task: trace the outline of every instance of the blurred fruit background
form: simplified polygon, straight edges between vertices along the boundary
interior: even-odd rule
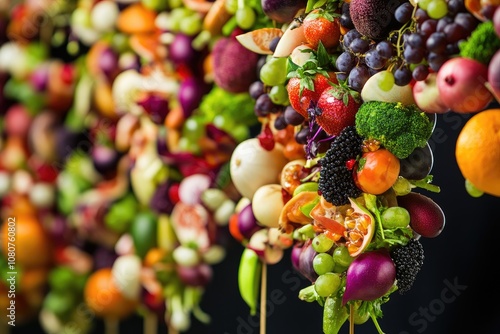
[[[456,163],[453,151],[458,134],[468,116],[458,115],[445,115],[438,118],[437,131],[433,138],[435,159],[433,173],[441,188],[441,193],[430,195],[440,204],[446,215],[447,228],[443,232],[438,243],[434,240],[424,241],[425,253],[425,263],[412,289],[404,296],[394,295],[384,309],[384,317],[379,321],[387,333],[429,333],[436,334],[462,332],[498,333],[500,325],[495,319],[499,309],[494,302],[500,297],[495,275],[492,271],[496,256],[496,236],[499,220],[494,213],[499,204],[499,199],[488,195],[472,199],[464,188],[464,182]],[[246,306],[237,293],[236,270],[242,249],[241,245],[234,241],[228,247],[228,256],[224,262],[214,267],[214,278],[208,288],[201,306],[210,311],[213,322],[208,326],[195,322],[187,333],[258,333],[258,318],[248,318]],[[303,278],[291,270],[291,265],[286,256],[283,261],[269,268],[270,279],[268,283],[269,291],[275,291],[275,302],[268,310],[268,333],[280,333],[284,331],[292,333],[321,333],[322,308],[298,300],[298,291],[308,283]],[[142,317],[132,316],[121,322],[120,333],[139,333],[142,329]],[[14,328],[11,333],[43,333],[36,321]],[[374,333],[373,324],[367,323],[356,328],[356,333]],[[104,327],[102,320],[96,319],[95,333],[103,333]]]
[[[245,243],[253,233],[276,222],[265,223],[265,218],[276,212],[261,210],[260,224],[237,229],[230,222],[241,195],[252,197],[261,184],[271,183],[286,162],[303,157],[307,131],[293,138],[293,127],[302,124],[309,114],[304,105],[314,99],[290,101],[299,113],[285,106],[300,84],[295,76],[285,89],[285,59],[257,55],[242,44],[270,54],[270,48],[246,37],[241,44],[233,37],[241,32],[270,26],[270,17],[280,23],[289,22],[306,1],[296,1],[289,11],[280,11],[279,3],[267,2],[265,17],[258,1],[200,1],[194,0],[90,1],[26,0],[0,3],[0,107],[2,136],[0,140],[0,177],[2,254],[9,254],[9,217],[16,220],[16,327],[1,324],[0,333],[59,333],[259,333],[259,316],[252,316],[238,289],[238,269]],[[421,108],[438,113],[434,130],[428,144],[434,157],[431,173],[441,192],[414,190],[432,198],[446,214],[446,226],[438,238],[422,239],[426,259],[412,289],[404,295],[392,294],[379,322],[386,333],[499,333],[495,264],[498,196],[499,180],[489,180],[498,171],[498,146],[489,134],[499,127],[489,119],[473,123],[462,137],[460,150],[455,151],[460,133],[474,113],[495,99],[488,93],[477,105],[452,105],[465,110],[462,114],[447,111],[456,100],[451,92],[445,107],[437,97],[424,99],[437,91],[436,83],[419,81],[425,94],[420,95]],[[299,300],[298,292],[311,283],[293,269],[289,249],[282,245],[268,266],[267,333],[322,333],[323,307]],[[229,181],[229,163],[233,152],[252,163],[246,166],[256,177]],[[1,258],[0,306],[2,317],[9,304],[8,257]],[[267,149],[269,159],[235,151],[239,144],[249,138]],[[368,67],[350,69],[350,86],[360,91],[368,77]],[[332,127],[333,118],[316,119],[328,134],[338,134],[354,117]],[[377,100],[384,91],[379,81],[371,80],[372,90],[360,92],[364,100]],[[392,97],[413,99],[409,88],[401,95],[395,91],[409,83],[393,86]],[[356,326],[356,333],[375,333],[372,322]],[[268,28],[265,42],[284,33],[279,29]],[[490,194],[479,195],[478,190],[465,183],[464,175]],[[410,81],[409,67],[404,67],[395,80]],[[472,64],[463,73],[462,83],[476,75]],[[307,32],[308,48],[319,48],[314,36]],[[336,30],[328,47],[336,47],[342,31]],[[302,52],[294,50],[293,61],[308,61]],[[291,53],[291,46],[281,43],[276,52]],[[306,19],[303,29],[323,29]],[[272,148],[277,143],[285,145],[284,156]],[[467,146],[473,137],[484,146]],[[404,52],[408,64],[416,52]],[[456,74],[456,64],[445,73]],[[282,195],[279,185],[272,192]],[[271,200],[268,192],[260,200]]]

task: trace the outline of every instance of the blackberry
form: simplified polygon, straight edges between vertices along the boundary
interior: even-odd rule
[[[416,276],[422,267],[424,259],[424,252],[423,247],[419,240],[415,239],[411,239],[405,246],[397,247],[391,252],[391,256],[396,268],[396,277],[398,289],[401,295],[410,290],[415,280]]]
[[[362,192],[355,184],[352,174],[352,165],[348,163],[362,154],[362,147],[363,139],[358,135],[354,126],[348,126],[334,139],[325,155],[319,162],[321,166],[319,182],[319,192],[326,200],[336,206],[349,204],[349,197],[358,197]]]

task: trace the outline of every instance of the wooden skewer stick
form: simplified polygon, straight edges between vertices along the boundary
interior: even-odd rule
[[[108,318],[104,320],[105,328],[105,334],[119,334],[119,321],[118,319]]]
[[[349,334],[354,334],[354,308],[352,304],[350,306],[349,323],[350,321]]]
[[[266,334],[266,310],[267,288],[267,265],[265,261],[263,261],[261,274],[261,278],[260,309],[260,334]]]
[[[143,329],[143,334],[157,334],[158,332],[158,321],[157,317],[154,313],[150,312],[149,312],[144,316]]]
[[[10,334],[11,330],[10,329],[11,326],[6,323],[7,322],[1,321],[0,322],[0,333]]]
[[[172,326],[169,325],[168,328],[168,334],[179,334],[179,331]]]

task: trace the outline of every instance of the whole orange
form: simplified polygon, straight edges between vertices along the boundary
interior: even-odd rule
[[[138,305],[138,301],[126,298],[118,289],[115,283],[111,269],[112,268],[102,268],[92,273],[86,283],[84,291],[84,299],[90,309],[94,312],[96,316],[103,318],[107,318],[119,320],[131,315]]]
[[[2,237],[2,252],[9,257],[9,251],[14,255],[16,264],[25,267],[34,267],[50,265],[53,259],[53,255],[51,242],[46,232],[36,217],[22,214],[17,215],[15,214],[8,217],[2,225],[0,234]]]
[[[500,109],[489,109],[478,113],[468,120],[458,136],[455,153],[458,166],[464,178],[468,180],[477,188],[488,194],[496,196],[500,196]]]

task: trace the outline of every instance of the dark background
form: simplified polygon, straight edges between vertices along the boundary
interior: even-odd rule
[[[457,166],[454,154],[455,142],[460,130],[470,116],[449,113],[439,116],[436,128],[430,141],[434,154],[434,166],[431,172],[434,176],[434,183],[442,187],[439,194],[423,191],[422,193],[434,199],[442,208],[446,216],[446,226],[438,237],[430,239],[421,239],[425,253],[424,264],[412,289],[406,295],[392,294],[389,302],[383,305],[384,317],[378,321],[386,334],[406,334],[480,333],[487,334],[500,333],[499,310],[497,302],[500,292],[497,286],[498,280],[495,273],[498,256],[497,250],[500,219],[492,211],[500,206],[500,199],[487,195],[477,198],[470,197],[465,190],[463,178]],[[224,262],[214,267],[214,277],[203,298],[202,308],[212,316],[211,325],[204,325],[194,320],[189,333],[226,334],[246,334],[259,333],[258,318],[249,318],[248,309],[240,297],[237,286],[237,270],[242,247],[232,240],[229,245],[227,257]],[[308,283],[294,271],[287,256],[278,264],[268,267],[268,298],[272,293],[281,296],[268,304],[267,333],[322,333],[322,308],[315,303],[302,302],[298,298],[298,291]],[[134,316],[120,323],[120,334],[142,333],[142,318]],[[36,334],[43,333],[36,323],[13,328],[12,334]],[[378,333],[370,320],[354,329],[357,334]],[[105,333],[102,321],[96,320],[94,333]],[[166,333],[165,326],[160,326],[158,333]],[[342,334],[349,332],[347,323],[342,330]]]

